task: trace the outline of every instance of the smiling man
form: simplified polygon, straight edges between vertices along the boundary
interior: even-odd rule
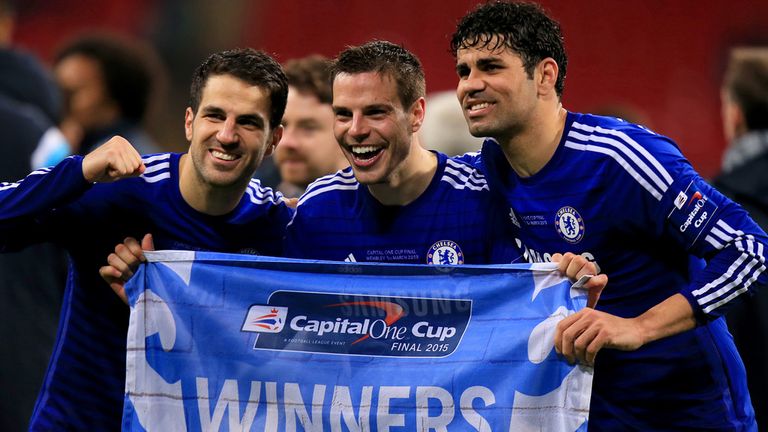
[[[332,69],[334,133],[341,149],[351,166],[335,174],[320,178],[310,186],[299,202],[296,215],[288,228],[286,251],[289,256],[316,259],[433,264],[508,262],[517,256],[514,246],[498,241],[497,231],[505,230],[506,222],[499,212],[480,211],[492,205],[485,179],[473,167],[422,148],[417,132],[423,121],[425,109],[425,79],[419,60],[402,47],[383,41],[374,41],[361,46],[348,48],[339,54]]]
[[[619,119],[566,111],[561,101],[568,62],[559,25],[536,4],[499,1],[481,5],[461,19],[451,43],[459,79],[457,93],[472,135],[490,137],[483,145],[481,164],[491,189],[507,196],[506,213],[519,216],[514,231],[515,241],[526,249],[526,259],[539,262],[555,251],[565,249],[594,257],[611,279],[596,309],[585,309],[559,322],[555,346],[571,361],[596,362],[589,421],[590,429],[602,431],[665,430],[757,431],[743,368],[722,316],[731,305],[766,282],[765,251],[768,239],[742,209],[703,181],[669,138]],[[705,268],[690,269],[691,256],[708,260]]]
[[[128,310],[97,275],[104,256],[126,237],[151,232],[159,248],[202,250],[280,255],[284,228],[292,214],[279,195],[250,178],[264,156],[270,153],[282,134],[280,123],[287,97],[287,81],[281,68],[270,56],[248,49],[214,53],[194,72],[189,107],[185,114],[185,132],[190,144],[187,154],[167,153],[141,158],[125,139],[116,137],[84,157],[70,157],[52,169],[35,171],[19,183],[4,183],[0,189],[0,244],[5,252],[44,240],[62,243],[70,253],[71,265],[56,346],[30,426],[31,430],[120,430],[125,382],[126,334],[128,326]]]

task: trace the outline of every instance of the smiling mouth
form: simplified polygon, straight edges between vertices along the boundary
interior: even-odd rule
[[[355,146],[348,149],[356,159],[364,161],[370,160],[374,158],[380,154],[384,149],[384,147],[370,146]]]
[[[474,113],[476,113],[492,106],[492,103],[488,102],[482,102],[480,103],[476,103],[469,105],[467,109],[470,115]]]
[[[222,152],[217,150],[210,150],[211,155],[216,159],[226,161],[233,161],[240,158],[240,155]]]

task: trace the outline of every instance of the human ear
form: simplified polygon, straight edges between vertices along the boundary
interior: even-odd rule
[[[282,137],[284,129],[282,125],[280,125],[274,129],[271,134],[271,138],[268,144],[264,154],[265,157],[271,155],[274,151],[279,142]]]
[[[186,139],[191,142],[192,138],[192,125],[195,115],[191,107],[188,107],[185,112],[185,123],[184,123]]]
[[[559,74],[559,67],[556,61],[553,58],[549,57],[542,60],[536,67],[535,79],[540,94],[547,94],[554,91]]]
[[[411,123],[412,133],[417,132],[422,126],[425,114],[425,97],[420,97],[415,101],[410,110],[410,113],[412,121]]]

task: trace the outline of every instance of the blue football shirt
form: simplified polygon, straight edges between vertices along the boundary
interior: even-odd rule
[[[478,170],[463,162],[447,158],[444,154],[436,153],[438,164],[436,172],[426,190],[414,201],[404,206],[385,206],[371,195],[367,187],[357,182],[351,167],[321,178],[311,184],[301,198],[294,218],[288,227],[285,247],[287,256],[298,258],[366,262],[452,265],[463,264],[509,263],[520,256],[505,233],[510,224],[499,209],[500,200],[492,198],[485,178]]]
[[[553,157],[537,174],[524,178],[515,175],[496,141],[486,139],[480,156],[469,155],[463,159],[485,171],[491,189],[505,194],[513,223],[514,239],[528,262],[549,261],[553,252],[572,251],[594,259],[610,279],[596,308],[623,317],[636,317],[677,292],[687,297],[701,325],[690,331],[647,344],[633,353],[602,349],[596,360],[589,428],[597,430],[756,430],[741,361],[721,316],[733,301],[748,294],[765,281],[765,234],[740,207],[717,192],[697,174],[672,141],[645,128],[614,118],[568,113],[562,139]],[[692,256],[706,259],[707,266],[690,266]]]
[[[72,156],[51,169],[37,170],[18,183],[0,183],[0,250],[14,250],[40,241],[54,241],[66,247],[71,259],[67,286],[65,291],[56,345],[30,425],[31,430],[116,430],[120,429],[125,385],[125,352],[129,310],[100,278],[98,268],[106,263],[106,256],[127,236],[139,237],[152,232],[157,249],[184,249],[274,255],[281,255],[285,227],[294,212],[284,204],[282,196],[252,180],[238,206],[227,215],[211,216],[195,211],[183,200],[179,188],[179,154],[167,153],[143,157],[147,169],[142,176],[110,183],[89,185],[82,176],[82,157]]]

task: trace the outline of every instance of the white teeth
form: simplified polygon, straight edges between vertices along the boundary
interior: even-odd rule
[[[236,159],[236,155],[221,152],[216,150],[212,150],[212,155],[216,158],[224,160],[231,161]]]
[[[483,103],[477,104],[470,106],[470,110],[477,110],[485,108],[491,105],[490,104],[490,103],[485,102]]]
[[[372,152],[378,150],[378,147],[374,146],[356,146],[351,148],[351,152],[355,154],[360,154]]]

